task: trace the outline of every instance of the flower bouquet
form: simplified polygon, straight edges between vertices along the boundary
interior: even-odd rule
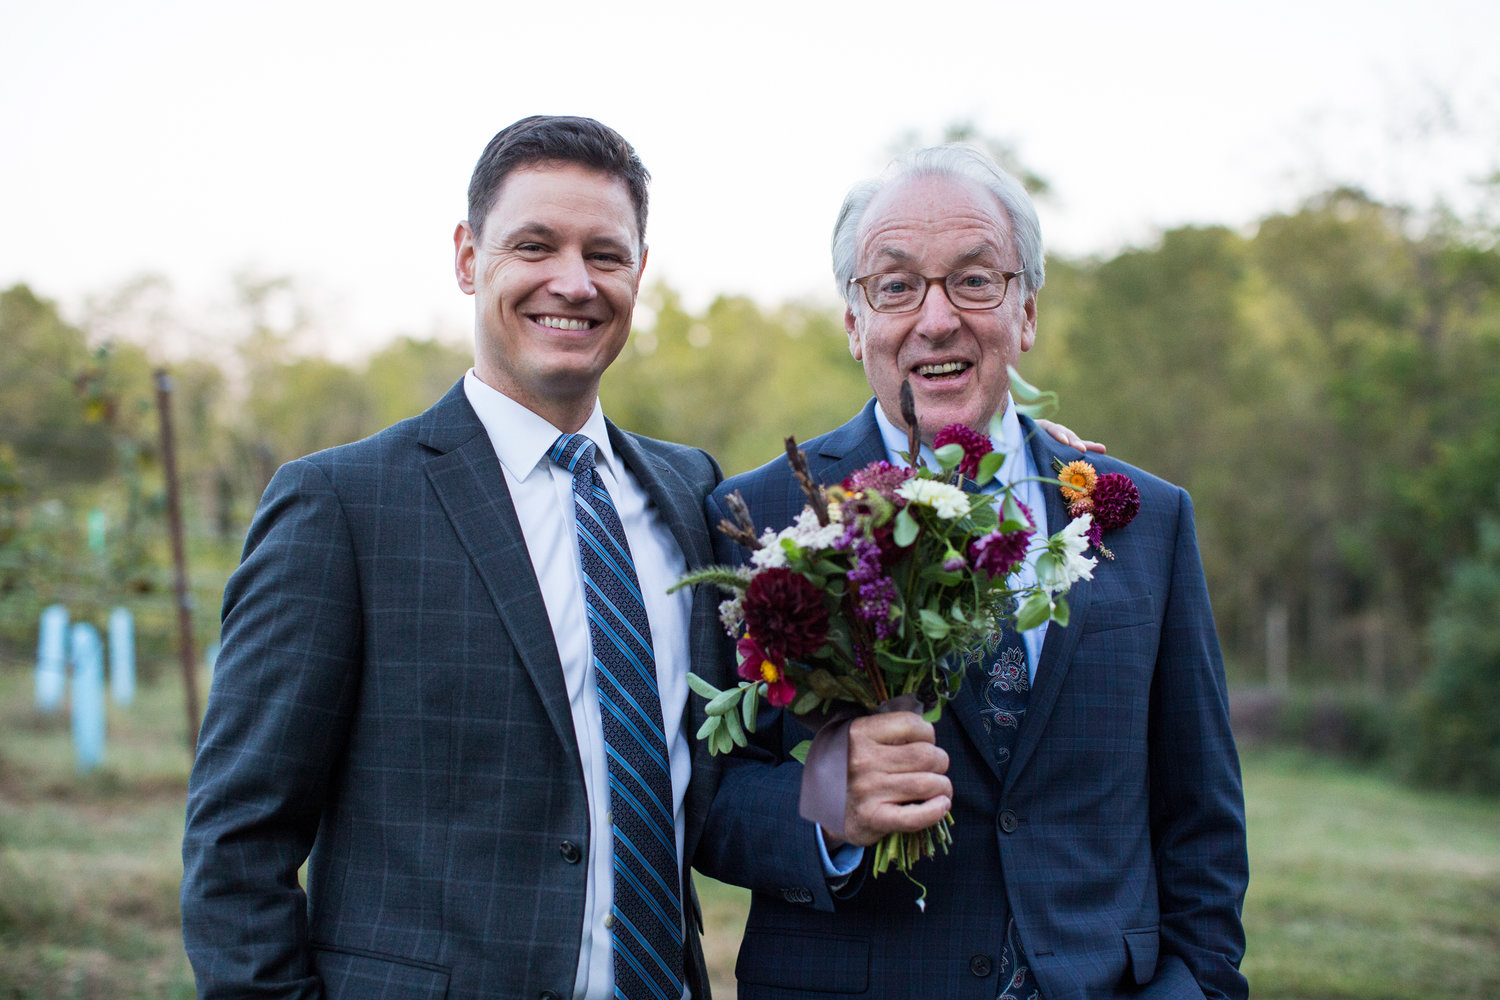
[[[815,766],[821,750],[847,740],[847,723],[860,714],[909,708],[933,722],[962,685],[962,655],[979,646],[1009,619],[1020,632],[1050,620],[1067,624],[1066,592],[1073,581],[1091,576],[1096,560],[1085,555],[1092,516],[1087,511],[1041,544],[1036,560],[1037,583],[1021,588],[1014,579],[1036,535],[1032,517],[1007,486],[993,493],[981,492],[1004,462],[987,437],[959,424],[940,430],[933,441],[940,471],[874,462],[833,486],[815,483],[793,438],[786,439],[789,459],[807,502],[791,527],[757,534],[743,499],[734,493],[726,501],[734,520],[723,520],[719,529],[750,550],[748,566],[708,568],[688,575],[677,586],[713,582],[732,595],[720,605],[721,621],[737,644],[739,684],[724,691],[689,673],[691,689],[707,700],[707,720],[697,734],[716,755],[747,744],[762,700],[788,710],[818,734],[795,753],[805,764],[800,812],[833,833],[843,832],[846,741],[823,768]],[[874,871],[902,870],[950,843],[951,814],[936,826],[915,834],[890,834],[875,846]],[[902,405],[910,436],[907,461],[918,454],[920,440],[909,388],[903,386]]]

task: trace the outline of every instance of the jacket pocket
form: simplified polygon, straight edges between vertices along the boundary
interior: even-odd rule
[[[745,984],[838,994],[858,994],[866,991],[869,984],[870,947],[868,939],[848,936],[748,930],[743,940],[735,970],[737,979]]]
[[[1154,978],[1159,950],[1159,932],[1157,926],[1153,927],[1122,931],[1135,985],[1145,985]]]
[[[1082,632],[1096,632],[1156,623],[1156,602],[1152,593],[1142,593],[1124,599],[1093,603],[1088,606],[1081,627]]]
[[[448,994],[449,970],[444,967],[368,952],[316,946],[311,950],[313,965],[324,985],[324,995],[332,1000],[444,1000]]]

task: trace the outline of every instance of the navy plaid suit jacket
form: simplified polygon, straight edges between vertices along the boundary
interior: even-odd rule
[[[1115,555],[1070,593],[1071,621],[1048,629],[1027,711],[1003,787],[993,766],[972,688],[965,688],[937,725],[938,741],[948,752],[955,793],[952,849],[913,871],[929,890],[925,913],[915,907],[916,888],[894,871],[875,879],[861,873],[835,898],[826,887],[811,825],[796,814],[801,768],[786,752],[809,733],[791,720],[761,726],[756,746],[727,763],[697,860],[700,871],[753,889],[751,912],[737,967],[741,1000],[835,997],[996,997],[1004,912],[1012,910],[1045,1000],[1124,997],[1243,998],[1248,990],[1238,968],[1244,945],[1240,913],[1247,877],[1243,799],[1220,656],[1197,548],[1190,500],[1183,490],[1112,459],[1089,456],[1099,472],[1127,471],[1142,493],[1141,511],[1133,523],[1105,538]],[[707,504],[716,525],[727,493],[740,490],[759,528],[784,528],[805,502],[784,458],[721,484]],[[830,484],[885,454],[871,402],[848,424],[803,446],[815,479]],[[1077,458],[1022,418],[1038,469],[1047,475],[1054,457]],[[1047,517],[1054,532],[1068,521],[1059,490],[1048,489]],[[720,561],[742,561],[732,542],[720,540]],[[734,659],[724,655],[718,680],[728,681]]]
[[[453,998],[571,996],[580,946],[589,834],[585,788],[561,667],[544,605],[494,449],[458,383],[433,409],[369,438],[287,464],[272,479],[250,530],[242,563],[226,588],[222,645],[191,781],[184,848],[183,920],[186,944],[204,997]],[[694,568],[712,559],[701,503],[721,475],[706,452],[622,433],[610,425],[611,443],[648,492]],[[693,656],[704,659],[717,641],[716,596],[702,587],[693,608]],[[715,780],[711,764],[689,790],[686,851],[691,858]],[[708,996],[699,938],[701,916],[693,904],[686,967],[695,998]],[[689,733],[702,724],[701,699],[690,699]],[[307,858],[305,898],[297,875]]]

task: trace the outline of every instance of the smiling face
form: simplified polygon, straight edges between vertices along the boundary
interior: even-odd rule
[[[980,311],[955,309],[939,282],[931,285],[919,310],[900,314],[874,312],[861,294],[844,316],[852,355],[861,362],[880,406],[895,426],[906,429],[899,403],[901,382],[910,380],[924,442],[929,444],[940,428],[956,422],[987,434],[989,419],[1003,409],[1008,389],[1007,365],[1015,365],[1035,341],[1035,294],[1025,295],[1016,281],[998,308]],[[1023,266],[1012,244],[1010,220],[996,199],[976,182],[949,176],[919,175],[897,183],[876,196],[866,210],[857,239],[856,276],[891,270],[914,271],[933,279],[968,266],[1015,272]]]
[[[592,411],[603,372],[621,351],[628,337],[645,255],[637,229],[635,208],[623,180],[574,163],[537,164],[511,171],[501,186],[476,240],[466,220],[455,231],[455,268],[460,289],[475,296],[475,372],[482,381],[539,414],[562,431],[577,431]]]

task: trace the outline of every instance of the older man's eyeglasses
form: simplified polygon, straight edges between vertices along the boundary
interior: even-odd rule
[[[882,313],[903,313],[921,308],[930,285],[942,285],[953,307],[963,310],[986,310],[998,307],[1005,299],[1010,282],[1024,272],[979,268],[963,268],[939,277],[928,277],[914,272],[902,271],[883,272],[850,279],[850,284],[860,285],[871,308]]]

